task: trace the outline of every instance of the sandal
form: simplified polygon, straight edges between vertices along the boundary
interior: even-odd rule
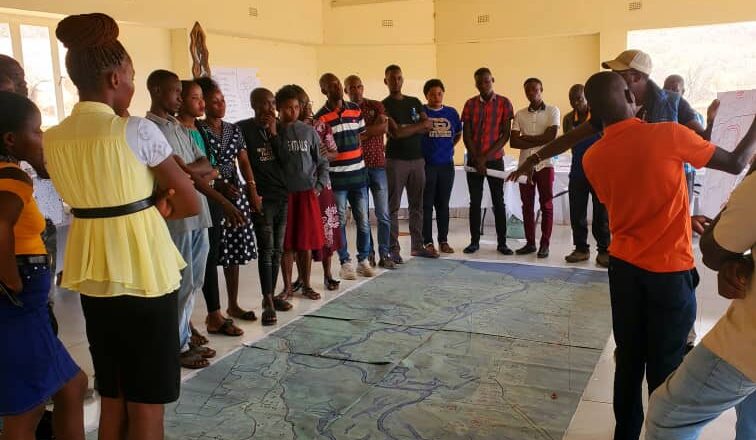
[[[277,322],[277,318],[276,313],[274,309],[268,309],[263,309],[261,323],[264,326],[268,326],[275,325]]]
[[[314,290],[310,287],[303,287],[301,292],[302,296],[311,300],[317,300],[321,299],[321,295]]]
[[[289,300],[293,297],[293,293],[291,291],[283,290],[282,292],[275,296],[274,295],[274,300],[279,299],[284,301],[288,301]]]
[[[327,290],[331,291],[338,290],[341,282],[330,277],[325,277],[324,280],[324,284]]]
[[[288,311],[292,309],[293,305],[288,301],[287,300],[280,297],[274,297],[273,300],[274,309],[277,311]]]
[[[229,336],[240,336],[244,334],[243,330],[233,324],[233,320],[229,319],[225,319],[223,324],[216,330],[211,330],[208,326],[207,330],[209,334],[217,334]]]
[[[227,314],[232,317],[235,318],[246,321],[255,321],[258,319],[254,311],[250,310],[237,315],[235,315],[228,310],[227,309]]]
[[[207,347],[195,345],[190,342],[190,351],[200,356],[205,359],[209,359],[215,357],[217,353],[214,349]]]
[[[303,283],[301,279],[298,279],[293,283],[291,288],[292,292],[296,292],[300,290],[303,286]]]
[[[191,339],[190,337],[191,344],[198,346],[203,346],[209,344],[209,339],[203,335],[191,324]]]
[[[210,365],[209,361],[191,350],[186,351],[182,353],[181,352],[179,358],[181,367],[189,369],[201,369],[206,367]]]

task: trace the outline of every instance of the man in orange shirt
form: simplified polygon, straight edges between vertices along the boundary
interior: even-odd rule
[[[694,322],[696,313],[695,286],[698,280],[694,268],[691,225],[686,183],[682,163],[687,162],[698,168],[703,166],[737,174],[747,166],[756,146],[756,126],[752,125],[747,134],[732,153],[715,146],[684,126],[674,123],[646,123],[635,117],[635,99],[623,77],[614,72],[602,72],[592,76],[585,85],[585,93],[592,113],[603,122],[604,136],[592,146],[583,159],[585,173],[599,198],[608,208],[611,236],[609,273],[614,336],[617,347],[614,389],[615,439],[638,439],[643,422],[643,412],[641,383],[645,372],[650,394],[680,365],[684,354],[687,336]]]

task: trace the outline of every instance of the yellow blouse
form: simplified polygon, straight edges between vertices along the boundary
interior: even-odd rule
[[[65,251],[62,286],[89,296],[102,297],[129,295],[143,297],[158,297],[176,290],[180,282],[180,270],[186,265],[172,241],[165,222],[155,207],[124,216],[93,219],[73,218]],[[139,160],[127,138],[127,128],[130,118],[119,118],[107,104],[92,102],[79,102],[74,108],[71,115],[58,125],[46,131],[43,142],[48,171],[54,184],[65,202],[74,208],[91,208],[123,205],[147,198],[154,192],[155,180],[147,165]]]

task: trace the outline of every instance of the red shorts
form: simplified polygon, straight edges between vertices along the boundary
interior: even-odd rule
[[[323,248],[325,243],[323,227],[320,215],[320,208],[317,196],[313,190],[289,193],[288,198],[288,205],[287,222],[284,243],[284,250],[289,251],[298,251],[315,250]]]

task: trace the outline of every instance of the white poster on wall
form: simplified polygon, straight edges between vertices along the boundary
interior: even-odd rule
[[[219,85],[224,95],[226,103],[226,115],[224,119],[229,122],[234,122],[254,116],[250,104],[249,97],[251,91],[260,86],[260,82],[257,76],[258,68],[220,67],[214,66],[212,69],[212,77]]]
[[[720,101],[720,107],[712,129],[711,142],[728,151],[732,151],[743,138],[748,130],[756,114],[756,90],[717,93]],[[715,170],[706,170],[706,175],[703,184],[701,194],[700,213],[713,219],[726,203],[733,189],[742,179],[747,171],[748,167],[743,172],[738,176]]]

